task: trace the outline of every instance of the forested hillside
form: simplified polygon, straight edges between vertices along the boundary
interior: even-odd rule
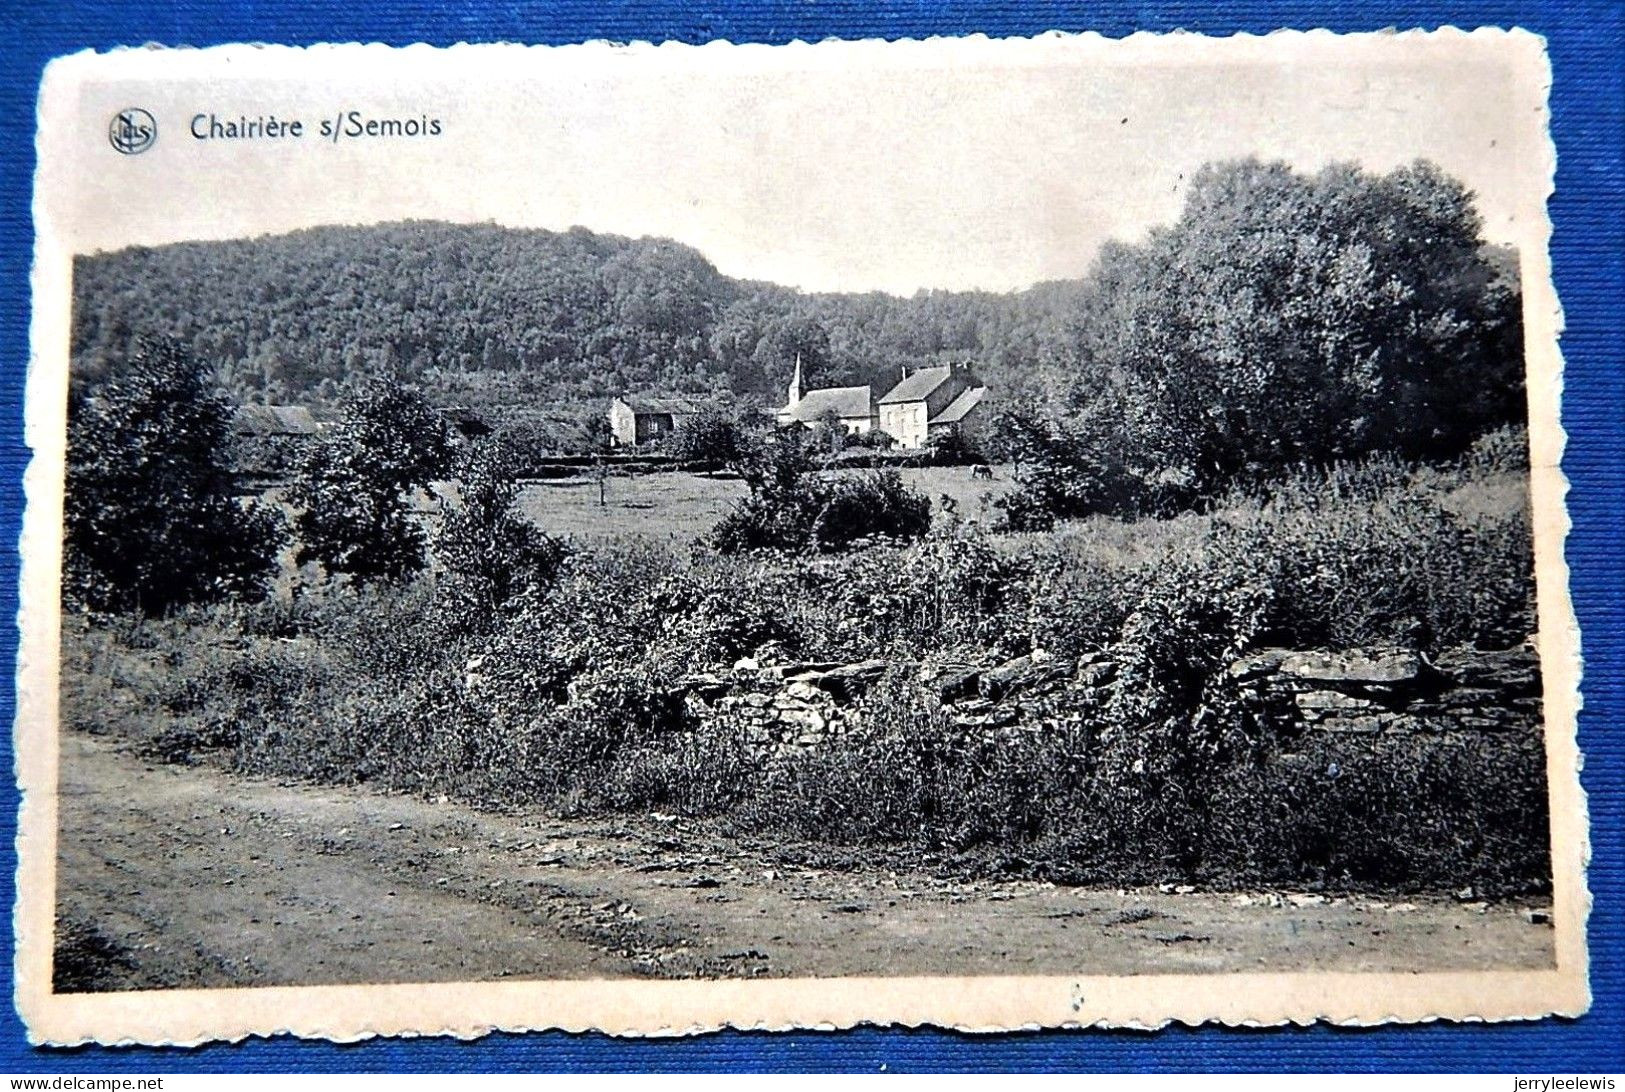
[[[667,240],[426,222],[311,229],[274,238],[183,244],[82,257],[75,267],[74,379],[90,386],[131,359],[137,338],[159,336],[210,368],[233,401],[332,401],[346,381],[384,372],[421,387],[431,400],[515,413],[601,414],[603,398],[621,391],[728,392],[776,405],[798,355],[813,385],[893,384],[902,368],[948,357],[971,361],[1008,406],[1030,392],[1073,453],[1059,460],[1119,482],[1162,477],[1203,494],[1247,468],[1355,457],[1383,449],[1424,456],[1455,453],[1482,432],[1522,417],[1522,335],[1516,255],[1486,246],[1471,191],[1426,162],[1376,176],[1345,164],[1302,175],[1285,164],[1238,160],[1198,171],[1181,217],[1135,241],[1106,244],[1086,277],[1011,293],[817,294],[724,276],[697,250]],[[1084,508],[1102,503],[1090,485]]]
[[[124,360],[138,335],[165,335],[214,365],[232,397],[252,401],[305,401],[330,399],[347,376],[389,368],[443,396],[480,404],[574,401],[632,389],[777,394],[799,352],[814,383],[889,383],[902,366],[947,353],[976,360],[988,377],[1013,386],[1032,376],[1040,362],[1060,352],[1082,282],[1043,285],[1015,294],[933,292],[905,299],[883,294],[815,294],[722,276],[698,251],[666,240],[632,239],[575,229],[563,233],[425,221],[362,227],[325,227],[274,237],[141,248],[79,258],[75,278],[74,375],[90,383]]]

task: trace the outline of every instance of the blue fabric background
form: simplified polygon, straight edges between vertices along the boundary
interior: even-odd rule
[[[1410,1028],[1166,1029],[1158,1033],[1072,1032],[974,1037],[926,1030],[884,1030],[778,1035],[726,1033],[679,1041],[620,1041],[594,1035],[497,1035],[469,1044],[438,1040],[382,1041],[346,1046],[283,1039],[189,1049],[32,1050],[10,1005],[0,1012],[0,1072],[682,1070],[1037,1070],[1625,1071],[1625,944],[1621,841],[1625,761],[1621,647],[1625,618],[1622,572],[1625,361],[1621,303],[1625,298],[1625,210],[1621,206],[1625,11],[1618,0],[1440,0],[1236,0],[1221,7],[1195,2],[1095,0],[1026,4],[1011,0],[962,3],[771,0],[562,0],[553,4],[356,0],[136,2],[19,3],[0,4],[0,372],[0,541],[16,542],[22,506],[22,404],[28,325],[34,99],[42,66],[54,54],[148,42],[201,46],[234,41],[528,42],[557,43],[584,40],[784,40],[964,34],[1027,35],[1050,29],[1094,30],[1113,36],[1181,28],[1215,34],[1324,26],[1341,31],[1456,25],[1522,25],[1548,37],[1554,69],[1553,131],[1559,152],[1553,249],[1558,290],[1567,313],[1565,425],[1569,431],[1572,590],[1587,657],[1580,733],[1593,830],[1591,949],[1594,1008],[1585,1019],[1499,1026],[1433,1025]],[[0,553],[0,618],[16,609],[16,556]],[[10,846],[15,834],[16,789],[7,778],[0,803],[0,841]],[[0,905],[14,900],[13,866],[0,865]],[[0,627],[0,650],[8,661],[15,655],[16,631]],[[0,722],[11,723],[13,694],[0,691]],[[2,930],[0,964],[11,965],[11,930]]]

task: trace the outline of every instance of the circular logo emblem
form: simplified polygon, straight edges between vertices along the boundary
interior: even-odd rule
[[[157,127],[154,117],[144,109],[132,107],[120,111],[113,118],[109,126],[109,139],[113,148],[123,154],[132,155],[144,152],[156,141]]]

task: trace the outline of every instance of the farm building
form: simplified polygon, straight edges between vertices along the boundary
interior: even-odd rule
[[[627,396],[615,397],[611,404],[609,418],[612,440],[615,446],[628,447],[650,442],[675,430],[684,421],[712,407],[698,399],[679,397]]]
[[[798,356],[793,377],[788,386],[786,405],[777,411],[776,417],[781,426],[796,422],[811,425],[835,418],[848,433],[854,434],[867,432],[877,427],[872,390],[868,385],[836,388],[806,389],[801,362]]]
[[[966,364],[952,364],[911,370],[905,368],[901,381],[878,401],[878,425],[903,448],[922,448],[933,438],[948,433],[973,431],[985,410],[988,389]]]
[[[308,408],[301,406],[277,405],[242,405],[234,411],[231,426],[232,434],[242,437],[313,437],[320,431],[320,426]]]
[[[482,438],[491,434],[493,428],[485,419],[469,407],[461,406],[438,407],[437,411],[450,427],[455,441],[464,442]]]
[[[304,452],[316,441],[322,427],[308,408],[301,406],[277,405],[242,405],[233,412],[230,428],[232,440],[232,465],[239,477],[260,482],[273,482],[287,478]]]

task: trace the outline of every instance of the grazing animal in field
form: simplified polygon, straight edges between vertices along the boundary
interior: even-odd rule
[[[972,467],[971,474],[973,480],[993,480],[994,475],[991,466],[984,464],[977,464]]]

